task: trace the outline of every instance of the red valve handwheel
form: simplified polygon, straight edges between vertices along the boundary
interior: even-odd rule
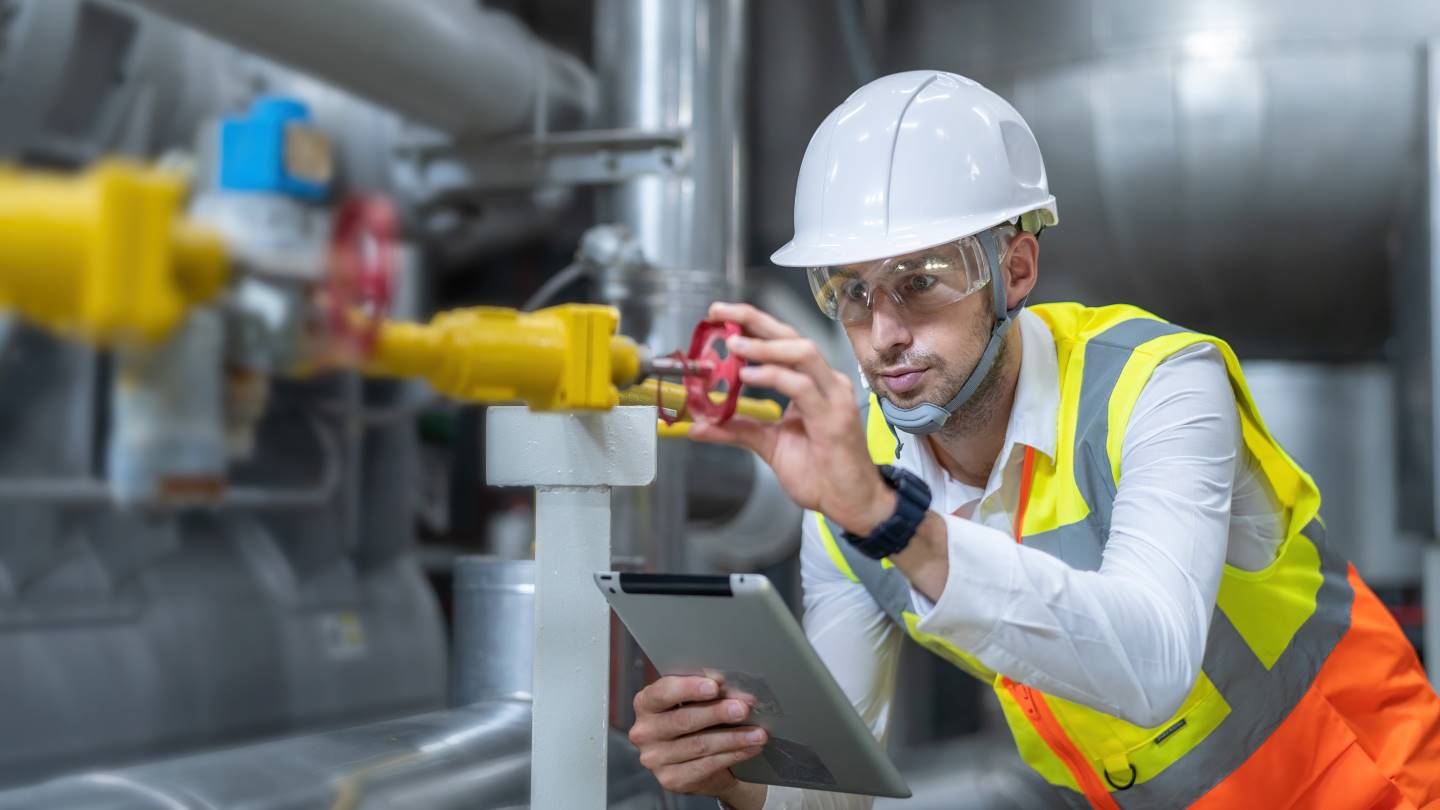
[[[721,424],[727,422],[735,413],[741,389],[739,374],[744,362],[724,348],[728,337],[741,335],[742,330],[738,324],[722,321],[701,321],[694,331],[687,359],[704,369],[698,373],[685,375],[684,382],[687,394],[687,408],[696,419]],[[724,399],[718,402],[711,399],[712,392],[723,393]]]
[[[344,200],[336,214],[329,253],[329,272],[320,292],[330,354],[341,360],[359,361],[370,357],[383,320],[391,303],[396,266],[397,214],[390,201],[380,196],[362,195]]]

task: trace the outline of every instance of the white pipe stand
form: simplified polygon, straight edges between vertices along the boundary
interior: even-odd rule
[[[593,581],[593,573],[611,568],[611,487],[649,485],[656,475],[656,415],[653,406],[632,406],[595,413],[537,413],[523,407],[490,407],[487,412],[486,457],[487,483],[498,486],[534,486],[536,490],[536,570],[531,783],[531,807],[537,810],[599,810],[606,806],[609,668],[609,607]]]

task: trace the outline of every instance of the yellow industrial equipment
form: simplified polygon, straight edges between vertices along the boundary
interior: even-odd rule
[[[686,391],[682,384],[654,379],[639,382],[644,372],[679,373],[680,369],[651,361],[646,352],[628,337],[616,334],[619,313],[611,306],[568,304],[529,313],[504,308],[482,307],[450,311],[437,315],[430,324],[383,323],[365,373],[377,376],[424,378],[441,393],[456,399],[473,402],[524,402],[535,410],[604,410],[620,405],[656,405],[674,413],[678,420],[687,420]],[[741,397],[736,412],[754,419],[773,421],[780,417],[780,406],[772,401]],[[660,428],[665,436],[687,435],[688,421]]]
[[[673,413],[678,421],[668,424],[661,422],[658,426],[659,435],[664,438],[679,438],[688,437],[692,422],[687,405],[687,393],[683,384],[650,379],[620,391],[620,403],[626,405],[656,405]],[[747,397],[739,397],[735,414],[760,421],[776,421],[783,415],[780,405],[776,401]],[[718,401],[723,395],[711,393],[712,400]]]
[[[158,344],[171,334],[189,307],[212,302],[233,273],[222,237],[183,218],[185,179],[176,174],[122,161],[104,161],[80,176],[0,168],[0,308],[64,336],[107,347]],[[640,380],[646,373],[677,377],[689,372],[684,360],[654,359],[633,341],[617,333],[619,312],[608,306],[569,304],[534,312],[481,306],[439,313],[429,324],[383,321],[362,371],[374,376],[423,378],[445,396],[473,403],[524,403],[536,410],[607,410],[619,404],[654,404],[686,420],[686,389],[678,383]],[[773,402],[741,397],[737,412],[755,419],[778,420],[781,409]],[[688,424],[662,427],[665,435],[686,435]]]
[[[440,313],[428,324],[384,322],[365,373],[380,376],[421,377],[446,396],[470,402],[524,402],[535,410],[607,410],[619,403],[618,388],[639,379],[641,352],[631,339],[616,334],[618,311],[606,306],[569,304],[529,313],[504,308],[478,307]]]
[[[214,299],[228,275],[225,246],[217,234],[188,223],[181,215],[186,179],[176,174],[122,161],[106,161],[79,176],[0,167],[0,310],[12,310],[26,320],[57,333],[105,346],[158,343],[172,332],[188,307]]]

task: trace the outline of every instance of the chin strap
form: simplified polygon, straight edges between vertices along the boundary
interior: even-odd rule
[[[954,412],[961,408],[975,393],[997,359],[1004,338],[1015,318],[1024,307],[1025,299],[1020,300],[1013,309],[1008,307],[997,236],[992,228],[977,235],[990,269],[992,297],[996,319],[981,358],[955,396],[943,406],[924,402],[908,409],[897,406],[884,397],[878,398],[886,420],[894,427],[912,434],[925,435],[940,430]]]

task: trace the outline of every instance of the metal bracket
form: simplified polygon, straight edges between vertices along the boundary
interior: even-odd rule
[[[461,162],[473,172],[475,191],[509,190],[544,186],[568,186],[612,184],[647,175],[673,175],[683,173],[688,163],[685,153],[686,139],[684,130],[615,129],[556,133],[482,142],[409,143],[402,151],[423,161],[449,159]]]

